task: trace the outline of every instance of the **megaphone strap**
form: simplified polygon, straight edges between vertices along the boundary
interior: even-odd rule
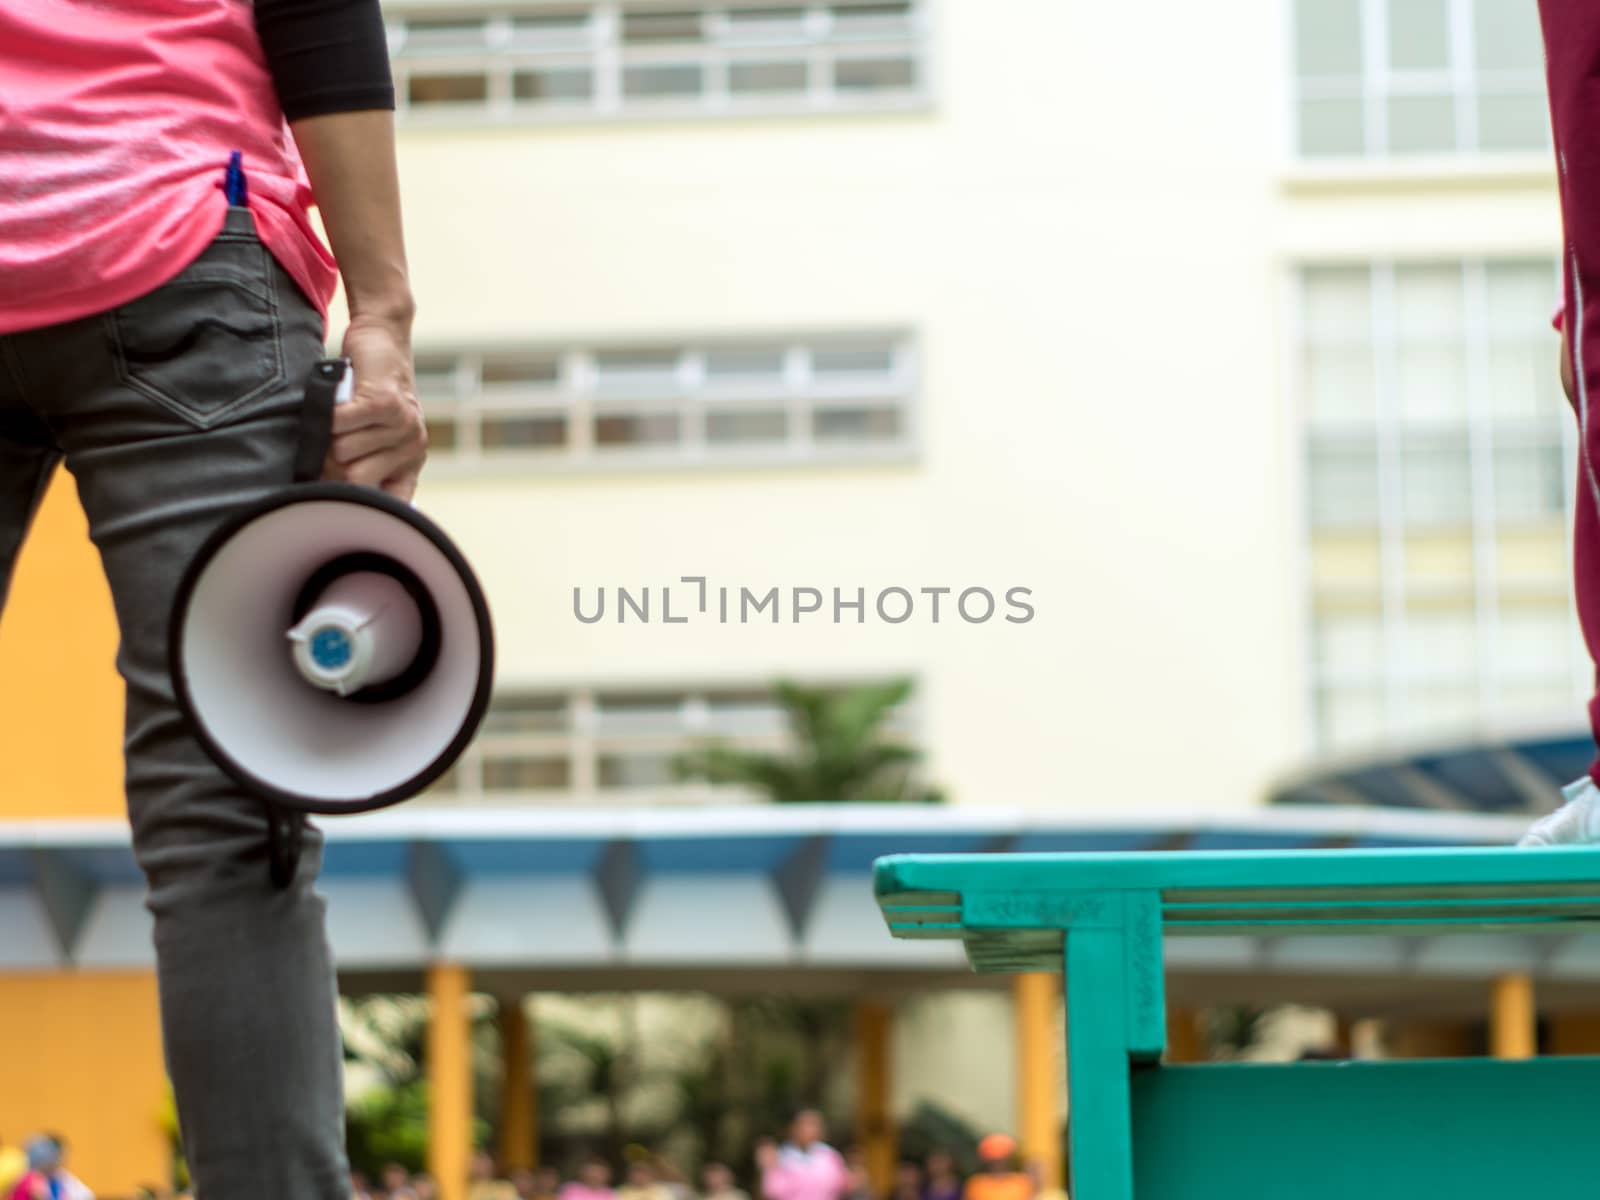
[[[286,890],[294,879],[302,853],[305,818],[301,813],[287,809],[269,801],[263,801],[268,820],[269,874],[273,885],[280,890]]]
[[[319,480],[331,445],[332,435],[332,416],[339,387],[350,365],[345,359],[322,359],[315,364],[308,378],[301,407],[293,476],[295,483],[305,483]]]

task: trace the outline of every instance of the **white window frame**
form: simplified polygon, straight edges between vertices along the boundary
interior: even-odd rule
[[[418,361],[454,356],[456,400],[422,393],[424,412],[433,421],[453,420],[457,445],[430,453],[430,475],[539,474],[616,470],[800,466],[843,463],[875,464],[912,462],[920,455],[918,342],[904,329],[873,329],[706,338],[649,336],[625,341],[606,340],[560,346],[516,343],[457,348],[423,342],[416,347]],[[641,390],[635,394],[603,394],[596,385],[596,364],[609,351],[660,346],[674,349],[680,358],[673,387]],[[561,416],[567,423],[565,443],[548,448],[484,451],[481,438],[482,418],[495,414]],[[497,357],[553,357],[558,363],[558,382],[550,388],[486,397],[479,383],[483,363]],[[816,439],[811,428],[817,411],[850,404],[894,412],[900,431],[889,438],[857,441]],[[708,352],[784,348],[781,383],[722,386],[707,380],[705,366]],[[712,444],[704,438],[707,412],[740,409],[783,411],[788,427],[784,441]],[[606,415],[676,414],[680,434],[671,444],[600,447],[595,441],[596,422]],[[890,348],[890,372],[852,384],[847,380],[817,380],[810,368],[815,350],[856,345]]]
[[[679,754],[718,739],[739,749],[781,753],[792,744],[780,720],[769,729],[741,730],[737,721],[718,723],[713,719],[710,697],[735,693],[772,694],[771,679],[760,681],[729,680],[678,685],[613,683],[558,686],[501,687],[498,696],[564,700],[568,714],[564,729],[547,731],[495,731],[491,719],[447,775],[448,785],[428,790],[417,803],[439,807],[528,806],[614,806],[620,804],[720,804],[757,798],[736,788],[695,781],[654,786],[600,787],[601,758],[614,754]],[[488,789],[483,786],[484,765],[498,756],[564,759],[568,765],[568,787],[546,789]],[[653,720],[631,721],[621,715],[608,721],[602,712],[602,697],[621,694],[656,695],[676,700],[679,728],[665,731]],[[921,687],[889,717],[885,731],[891,739],[914,745],[919,743]],[[813,680],[809,685],[848,688],[879,679]]]
[[[586,4],[567,5],[506,0],[467,7],[426,0],[391,0],[385,5],[396,91],[397,120],[413,127],[516,123],[533,125],[625,121],[809,115],[892,113],[925,110],[933,104],[932,0],[908,0],[911,8],[906,31],[835,36],[832,3],[815,0],[727,0],[675,3],[665,0],[591,0]],[[710,38],[694,45],[626,45],[620,38],[625,13],[699,11]],[[459,53],[413,54],[407,50],[407,20],[466,18],[470,13],[486,22],[485,48]],[[591,14],[582,42],[570,47],[515,49],[511,44],[512,19],[571,11],[586,6]],[[802,8],[804,36],[793,40],[721,40],[730,10],[771,7]],[[517,102],[513,80],[518,70],[563,69],[591,71],[592,85],[588,100],[569,102]],[[622,83],[629,68],[679,64],[700,68],[703,87],[691,97],[627,97]],[[909,59],[916,77],[911,87],[864,91],[841,89],[832,80],[838,63],[873,60],[887,56]],[[806,88],[795,92],[734,94],[728,84],[731,66],[803,62],[807,72]],[[458,75],[484,75],[486,99],[451,103],[410,104],[411,78]]]
[[[1495,449],[1520,437],[1545,436],[1545,426],[1519,426],[1496,417],[1491,411],[1487,354],[1491,338],[1486,297],[1487,272],[1491,264],[1540,261],[1547,253],[1478,256],[1299,261],[1289,266],[1288,389],[1295,402],[1296,457],[1302,473],[1297,528],[1304,653],[1300,655],[1306,685],[1305,743],[1316,750],[1328,749],[1321,731],[1322,692],[1331,689],[1373,688],[1382,696],[1384,743],[1412,740],[1404,733],[1408,690],[1452,683],[1441,674],[1409,672],[1406,657],[1406,536],[1416,528],[1406,525],[1401,488],[1399,389],[1396,370],[1400,345],[1393,306],[1396,269],[1411,265],[1452,267],[1462,271],[1468,397],[1465,427],[1472,480],[1471,544],[1474,562],[1470,596],[1475,626],[1473,668],[1479,717],[1499,711],[1501,688],[1563,681],[1522,672],[1499,660],[1497,640],[1502,582],[1497,567],[1497,535],[1518,525],[1497,519],[1491,463]],[[1370,347],[1374,362],[1379,501],[1375,534],[1379,545],[1378,612],[1382,642],[1380,671],[1374,675],[1341,671],[1338,665],[1319,661],[1315,637],[1318,590],[1313,567],[1313,549],[1321,527],[1311,506],[1310,452],[1315,444],[1337,444],[1342,433],[1313,426],[1304,356],[1311,339],[1305,320],[1307,273],[1328,267],[1368,269],[1371,273]],[[1535,583],[1520,590],[1533,599],[1566,600],[1571,665],[1566,682],[1575,701],[1591,691],[1591,669],[1578,633],[1568,577],[1547,587]],[[1570,545],[1575,491],[1576,429],[1564,410],[1554,409],[1550,418],[1559,423],[1563,470],[1563,529]],[[1556,337],[1550,337],[1551,388],[1556,396]],[[1551,298],[1559,297],[1560,267],[1551,258]]]
[[[1421,165],[1464,164],[1471,169],[1496,168],[1518,172],[1549,173],[1552,154],[1548,137],[1541,146],[1485,150],[1479,144],[1476,102],[1481,96],[1499,91],[1516,91],[1518,82],[1543,95],[1545,84],[1542,72],[1479,72],[1475,60],[1476,23],[1471,0],[1449,0],[1451,66],[1436,72],[1390,71],[1388,67],[1388,0],[1361,0],[1362,59],[1359,86],[1352,88],[1307,83],[1298,69],[1297,0],[1283,0],[1287,87],[1289,103],[1285,150],[1293,173],[1314,176],[1322,172],[1338,173],[1355,165],[1403,170]],[[1389,149],[1387,101],[1396,96],[1444,94],[1452,98],[1456,122],[1456,147],[1447,150],[1394,152]],[[1305,99],[1348,98],[1360,101],[1366,148],[1357,154],[1310,154],[1302,147],[1301,112]],[[1484,88],[1485,77],[1493,86]]]

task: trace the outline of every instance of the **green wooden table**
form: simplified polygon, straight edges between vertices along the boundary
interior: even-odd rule
[[[1600,1198],[1600,1058],[1227,1064],[1160,1065],[1166,1033],[1163,940],[1167,936],[1537,932],[1600,922],[1600,849],[1525,850],[1494,848],[1438,850],[907,856],[884,857],[875,864],[875,895],[896,937],[960,939],[979,972],[1065,971],[1073,1200],[1443,1200]]]

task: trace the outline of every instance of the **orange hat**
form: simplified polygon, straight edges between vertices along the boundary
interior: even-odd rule
[[[993,1133],[982,1138],[978,1145],[978,1153],[981,1158],[987,1161],[1003,1160],[1011,1157],[1016,1152],[1016,1141],[1010,1136],[1003,1133]]]

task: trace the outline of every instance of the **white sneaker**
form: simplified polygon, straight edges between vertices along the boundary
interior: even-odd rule
[[[1586,776],[1561,789],[1567,801],[1560,809],[1536,822],[1517,844],[1523,847],[1535,847],[1600,843],[1600,790],[1590,778]]]

